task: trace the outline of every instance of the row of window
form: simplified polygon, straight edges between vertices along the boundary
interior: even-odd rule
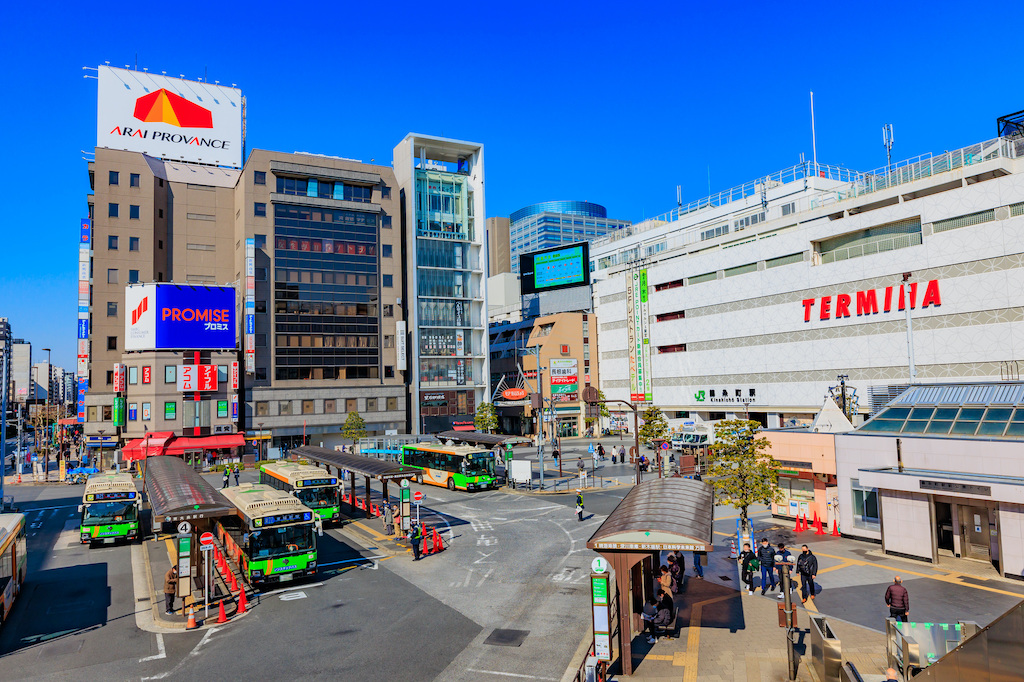
[[[119,237],[116,235],[108,235],[108,250],[119,250]],[[129,251],[140,251],[140,238],[136,237],[129,237]]]
[[[151,384],[153,380],[152,365],[127,367],[127,381],[128,385]],[[165,365],[163,370],[164,376],[163,384],[177,384],[177,365]],[[228,380],[230,368],[226,365],[218,365],[218,382],[224,385]],[[116,337],[108,337],[108,350],[116,349]],[[113,385],[113,371],[109,370],[106,376],[106,385]],[[109,346],[113,340],[113,347]]]
[[[342,200],[363,203],[371,203],[373,187],[346,184],[340,181],[334,181],[311,178],[276,177],[276,192],[282,194]],[[385,199],[390,196],[390,188],[382,185],[382,195]]]
[[[364,412],[395,411],[399,409],[397,396],[396,397],[376,398],[356,399],[358,398],[313,400],[256,401],[255,406],[256,417],[271,416],[271,404],[275,403],[276,415],[299,415],[326,414]]]
[[[119,269],[107,269],[107,284],[115,284],[115,285],[119,283]],[[139,270],[128,270],[128,276],[127,283],[132,284],[139,283]]]
[[[211,414],[214,408],[218,419],[226,419],[230,417],[230,405],[228,400],[204,400],[200,401],[182,401],[182,425],[189,426],[209,426]],[[130,422],[141,421],[147,422],[152,420],[152,403],[148,402],[134,403],[128,403],[126,419]],[[112,421],[112,406],[87,406],[87,422]],[[177,401],[164,401],[163,406],[163,420],[168,421],[177,421],[179,414]]]
[[[120,215],[118,203],[108,203],[108,217],[116,218]],[[140,206],[136,205],[129,205],[129,219],[140,219]]]
[[[109,171],[108,180],[108,185],[115,186],[119,185],[119,176],[121,174],[117,171]],[[129,187],[140,187],[140,174],[134,173],[129,173]]]
[[[275,374],[277,380],[333,380],[344,379],[348,380],[367,379],[378,379],[380,375],[379,368],[374,366],[326,367],[277,367]],[[391,366],[385,366],[384,378],[394,378],[394,368]]]

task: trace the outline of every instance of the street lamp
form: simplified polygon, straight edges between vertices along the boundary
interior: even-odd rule
[[[264,422],[258,422],[257,425],[259,429],[259,440],[257,444],[257,458],[262,461],[263,457],[263,428]]]
[[[98,459],[100,466],[95,468],[102,470],[103,462],[104,436],[106,429],[98,429],[98,433],[100,434],[100,450]]]
[[[50,443],[50,427],[49,423],[50,417],[50,395],[52,387],[52,379],[51,348],[43,348],[47,353],[47,380],[45,410],[44,412],[45,426],[44,436],[46,440],[46,452],[44,462],[44,467],[45,481],[49,481],[49,461],[51,452]]]

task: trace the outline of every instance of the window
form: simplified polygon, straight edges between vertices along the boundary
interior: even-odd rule
[[[701,240],[710,240],[729,233],[729,227],[727,224],[706,230],[701,232]]]
[[[255,268],[255,281],[267,281],[268,275],[268,268]]]
[[[782,216],[787,216],[792,214],[796,212],[795,202],[791,202],[786,204],[782,205]]]
[[[661,322],[685,318],[685,311],[681,310],[656,315],[656,321]]]
[[[661,291],[684,286],[684,278],[676,280],[655,285],[655,291]]]
[[[158,185],[159,187],[163,187],[164,186],[164,182],[162,178],[158,178]]]
[[[158,209],[158,218],[161,218],[161,220],[164,216],[163,209]]]
[[[113,371],[109,369],[106,373],[106,385],[109,385],[108,386],[113,384]]]
[[[381,188],[381,197],[385,199],[390,198],[391,194],[391,188],[386,185],[381,185],[380,190]]]
[[[118,269],[108,269],[107,273],[107,280],[108,284],[118,284]]]
[[[129,270],[128,283],[133,284],[139,282],[139,270]]]
[[[256,370],[255,377],[257,381],[267,381],[267,368],[257,368]]]
[[[382,215],[381,220],[381,224],[382,228],[392,228],[392,217],[389,215]]]
[[[175,420],[176,418],[177,405],[175,401],[168,401],[164,403],[164,420]]]
[[[256,313],[267,313],[267,305],[266,301],[255,301],[255,309]]]
[[[109,185],[119,185],[119,172],[115,171],[109,171],[108,182]]]
[[[108,250],[118,250],[118,237],[114,235],[110,235],[108,238]]]
[[[130,385],[134,385],[138,384],[138,367],[128,367],[128,382]]]
[[[255,406],[256,408],[256,416],[269,416],[269,401],[257,401]]]
[[[140,218],[140,207],[137,205],[130,205],[129,210],[129,218],[132,219],[136,219],[136,220]]]
[[[394,411],[398,409],[398,401],[397,397],[388,397],[386,400],[386,406],[388,411]]]
[[[137,421],[138,417],[138,403],[128,403],[128,420]]]
[[[734,222],[734,229],[738,230],[742,230],[762,222],[765,222],[766,218],[766,213],[762,211],[762,212],[746,216],[735,221]]]
[[[394,347],[394,339],[395,339],[394,335],[384,335],[383,340],[383,347],[388,348]]]
[[[377,398],[366,398],[366,412],[373,412],[377,411]]]
[[[279,415],[292,415],[292,401],[279,401]]]
[[[382,257],[387,258],[392,258],[392,245],[386,244],[382,244]]]
[[[87,422],[97,422],[97,406],[87,406]]]
[[[140,187],[140,175],[136,173],[130,173],[130,187]]]
[[[266,235],[260,234],[254,234],[254,244],[255,248],[266,248],[267,239]]]
[[[107,317],[117,317],[118,313],[118,302],[114,301],[107,302]]]
[[[858,479],[851,479],[851,491],[853,506],[854,527],[878,530],[879,522],[877,489],[861,487]]]
[[[107,350],[117,350],[117,336],[107,336]]]
[[[223,386],[228,380],[228,365],[217,365],[218,377],[218,383]]]
[[[668,345],[658,346],[657,349],[659,353],[669,353],[686,352],[686,344],[672,344]]]
[[[254,204],[254,215],[258,217],[266,217],[266,203],[256,202]]]
[[[365,203],[369,203],[372,199],[372,187],[365,187],[349,185],[344,185],[344,200]]]
[[[254,185],[266,185],[266,172],[262,171],[254,171],[253,177],[253,181]]]
[[[385,274],[383,277],[383,285],[385,288],[389,288],[393,287],[393,275]]]
[[[165,365],[165,376],[164,383],[176,383],[176,365]]]
[[[324,399],[324,413],[336,413],[336,399]]]
[[[384,366],[384,378],[394,378],[394,366]]]
[[[346,399],[345,404],[346,402],[346,412],[351,413],[358,411],[357,399]]]
[[[112,421],[112,406],[106,405],[101,407],[102,415],[102,421]]]
[[[393,311],[393,305],[387,304],[382,306],[383,310],[383,317],[389,318],[394,316]]]
[[[217,418],[228,418],[228,400],[217,400]]]
[[[261,334],[256,334],[255,339],[256,347],[267,347],[267,340],[268,336],[265,332]]]
[[[137,252],[140,250],[140,238],[136,237],[129,237],[129,250]]]
[[[108,217],[115,217],[115,218],[119,216],[119,205],[116,203],[108,203]]]

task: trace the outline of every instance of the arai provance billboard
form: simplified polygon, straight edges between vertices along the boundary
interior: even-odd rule
[[[198,286],[167,284],[145,284],[126,287],[125,303],[125,351],[173,350],[232,350],[237,348],[237,325],[235,321],[236,295],[234,287]]]
[[[242,95],[240,89],[202,82],[190,81],[141,71],[99,66],[98,74],[97,146],[145,153],[159,158],[241,168],[242,144]]]

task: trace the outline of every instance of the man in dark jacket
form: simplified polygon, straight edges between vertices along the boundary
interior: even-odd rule
[[[749,595],[753,595],[753,572],[750,567],[751,561],[755,559],[756,555],[751,551],[751,547],[749,543],[744,543],[742,552],[739,557],[741,564],[741,580],[747,587]]]
[[[174,604],[178,583],[178,577],[177,566],[173,565],[165,576],[164,590],[165,602],[165,615],[172,615],[174,611]]]
[[[802,603],[806,603],[808,598],[814,599],[815,595],[815,590],[814,579],[818,570],[818,564],[816,556],[813,554],[807,545],[802,545],[802,554],[797,558],[796,568],[801,580],[801,595]]]
[[[909,595],[899,576],[895,576],[893,584],[888,587],[885,596],[885,603],[889,606],[891,617],[903,622],[907,622],[909,613]]]
[[[765,594],[769,581],[772,590],[776,589],[776,581],[774,568],[775,562],[774,558],[775,554],[775,550],[769,543],[767,538],[762,538],[760,546],[757,551],[757,558],[760,564],[761,572],[761,595]]]
[[[642,617],[644,621],[645,627],[649,632],[647,640],[649,644],[654,644],[657,640],[656,633],[658,628],[663,628],[668,626],[671,621],[671,607],[663,601],[657,603],[652,596],[648,601],[648,605]],[[654,610],[653,616],[648,614],[650,610]]]

